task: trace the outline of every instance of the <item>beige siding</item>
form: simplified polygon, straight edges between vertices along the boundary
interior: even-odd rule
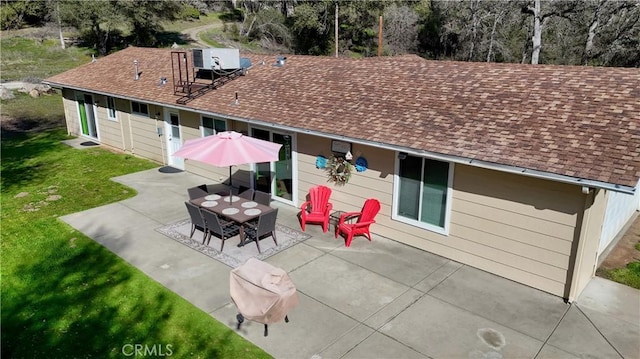
[[[99,104],[97,108],[97,116],[100,131],[99,136],[100,143],[117,149],[123,151],[130,151],[131,149],[129,132],[124,130],[128,128],[128,113],[130,106],[129,101],[114,99],[114,103],[116,111],[116,120],[109,119],[108,115],[107,96],[94,95]]]
[[[165,140],[157,134],[157,127],[162,125],[160,122],[148,117],[135,115],[131,115],[129,116],[132,139],[132,152],[137,155],[159,162],[164,163],[166,154],[162,152],[165,145],[161,142]]]
[[[585,211],[583,216],[578,220],[578,224],[581,228],[579,234],[581,238],[576,238],[578,244],[576,250],[576,261],[575,268],[572,274],[571,287],[568,291],[567,297],[569,301],[574,301],[586,286],[595,273],[597,262],[597,253],[602,230],[602,225],[606,211],[606,202],[607,198],[605,190],[600,190],[592,189],[584,202]]]
[[[115,104],[117,113],[117,118],[120,125],[121,143],[122,149],[128,152],[132,152],[132,144],[130,128],[130,102],[126,100],[120,99],[114,99]]]
[[[99,139],[100,143],[114,148],[123,149],[121,122],[108,119],[108,110],[106,106],[107,103],[106,96],[93,95],[98,104],[96,107],[97,119],[99,131]]]
[[[315,167],[316,156],[320,154],[329,157],[332,140],[298,134],[299,164],[299,199],[303,202],[310,186],[324,184],[332,188],[332,202],[335,209],[350,211],[359,209],[366,198],[375,197],[381,201],[382,208],[372,229],[376,234],[385,236],[543,290],[560,296],[564,296],[573,240],[576,229],[577,214],[582,208],[583,196],[580,191],[580,187],[462,165],[455,165],[449,235],[443,235],[407,224],[392,220],[392,199],[395,152],[361,145],[353,144],[352,152],[355,159],[360,155],[368,159],[369,169],[361,173],[354,172],[349,183],[344,186],[337,186],[327,182],[326,172]]]
[[[450,248],[443,252],[457,252],[448,257],[561,296],[565,295],[565,284],[571,264],[570,257],[578,213],[582,210],[582,195],[579,187],[462,165],[455,165],[450,233],[448,237],[439,241]]]
[[[67,130],[70,135],[79,136],[81,133],[79,120],[78,113],[77,103],[75,99],[75,91],[68,89],[63,89],[62,93],[63,101]]]
[[[581,213],[585,207],[585,195],[581,193],[581,187],[463,165],[454,165],[449,233],[444,235],[392,219],[395,152],[370,146],[352,144],[354,159],[363,155],[370,166],[365,172],[354,172],[348,184],[340,187],[328,182],[325,170],[316,168],[315,162],[318,155],[331,156],[331,140],[306,134],[297,134],[298,168],[298,205],[305,201],[309,188],[319,184],[327,185],[333,191],[331,199],[335,210],[358,211],[367,198],[375,197],[381,201],[382,207],[376,223],[372,228],[374,235],[384,236],[502,276],[566,298],[568,291],[566,283],[573,274],[575,291],[579,292],[592,273],[592,263],[585,259],[576,272],[572,272],[571,253],[577,250],[577,236],[587,241],[578,255],[588,256],[595,242],[594,261],[600,224],[602,220],[604,196],[598,194],[587,218],[583,222]],[[118,121],[122,128],[106,122],[106,109],[99,110],[100,126],[105,141],[119,148],[123,138],[127,149],[140,156],[162,162],[167,151],[155,128],[164,126],[163,121],[129,114],[129,101],[117,101]],[[193,161],[185,161],[185,169],[211,179],[211,184],[228,180],[228,168],[221,168]],[[201,136],[199,113],[180,111],[183,141]],[[65,110],[70,131],[78,131],[77,111],[72,91],[65,96]],[[249,185],[249,166],[233,166],[234,184]],[[228,121],[228,129],[247,132],[247,123]],[[150,106],[150,114],[162,111]]]
[[[355,144],[351,147],[354,158],[361,156],[367,159],[369,167],[366,171],[358,173],[354,171],[348,185],[340,186],[327,182],[327,174],[325,170],[316,168],[316,159],[319,154],[328,158],[331,154],[331,140],[303,134],[297,134],[299,187],[298,197],[300,202],[304,201],[310,187],[320,184],[324,184],[332,189],[332,202],[334,207],[344,210],[359,210],[365,198],[375,197],[380,200],[383,206],[391,206],[391,197],[393,182],[393,152],[373,147]]]

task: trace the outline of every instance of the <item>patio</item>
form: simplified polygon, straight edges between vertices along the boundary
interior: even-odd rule
[[[560,298],[376,235],[373,227],[373,243],[357,237],[349,248],[345,248],[343,239],[334,239],[332,231],[323,234],[321,226],[309,225],[305,232],[313,236],[265,260],[287,271],[299,290],[300,303],[289,315],[290,322],[270,325],[268,337],[264,337],[261,323],[245,322],[239,333],[277,358],[437,358],[526,357],[549,358],[568,357],[631,358],[640,356],[640,291],[595,277],[574,305],[565,304]],[[140,195],[130,199],[60,218],[81,231],[229,327],[235,328],[236,307],[230,302],[229,275],[231,268],[160,234],[155,229],[189,217],[183,204],[187,197],[186,188],[211,181],[186,172],[166,173],[153,169],[113,179],[135,189]],[[278,223],[298,229],[297,208],[271,203],[279,208]]]

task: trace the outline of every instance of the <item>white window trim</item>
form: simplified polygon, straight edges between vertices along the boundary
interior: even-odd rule
[[[287,200],[277,196],[272,196],[272,200],[294,206],[298,203],[298,191],[299,183],[298,160],[297,137],[297,133],[293,131],[289,131],[276,129],[271,129],[267,127],[253,125],[249,124],[248,127],[248,134],[252,134],[252,128],[269,131],[271,135],[271,141],[275,132],[282,135],[287,135],[291,136],[291,153],[292,175],[292,200]],[[256,163],[251,163],[250,166],[251,176],[255,176],[256,167]],[[274,161],[269,163],[272,168]],[[272,172],[275,169],[271,168]],[[253,188],[253,183],[251,185]]]
[[[451,214],[453,188],[454,162],[447,162],[449,165],[447,192],[445,210],[445,214],[444,227],[441,227],[404,217],[397,214],[399,197],[399,171],[400,159],[398,158],[399,152],[395,152],[395,159],[393,188],[392,219],[394,220],[447,236],[449,235]],[[424,159],[430,159],[429,157],[425,157],[413,155],[411,156],[421,157]],[[436,159],[432,159],[437,161],[446,162]]]
[[[87,138],[91,138],[100,141],[100,121],[98,115],[98,107],[96,103],[96,95],[92,93],[74,90],[74,98],[76,110],[77,122],[78,130],[78,134]],[[82,134],[82,130],[80,122],[81,120],[80,110],[78,104],[78,96],[82,96],[84,100],[84,95],[89,95],[92,99],[93,118],[94,116],[96,131],[96,137],[91,136]]]
[[[133,110],[133,103],[136,103],[144,105],[147,107],[147,112],[149,112],[149,104],[143,102],[130,100],[131,113],[133,114],[141,116],[150,117],[149,113],[137,112]]]
[[[204,131],[203,120],[204,117],[211,118],[213,119],[215,124],[215,120],[219,120],[224,122],[225,124],[225,128],[228,132],[229,128],[229,124],[227,119],[219,117],[214,116],[204,115],[200,114],[200,123],[199,127],[200,131],[200,135],[201,137],[205,137]],[[214,135],[215,133],[215,127],[214,129]]]
[[[115,106],[115,98],[114,98],[110,96],[106,96],[107,119],[113,121],[118,122],[118,119],[117,110]],[[113,108],[114,116],[111,116],[111,108],[109,104],[110,99],[113,104]]]

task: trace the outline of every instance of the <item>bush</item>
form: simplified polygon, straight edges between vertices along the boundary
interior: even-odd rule
[[[197,9],[194,7],[190,5],[185,5],[187,6],[183,6],[177,15],[178,19],[185,20],[196,20],[200,18],[201,12]]]

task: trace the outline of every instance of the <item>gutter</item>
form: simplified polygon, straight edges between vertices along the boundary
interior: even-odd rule
[[[207,111],[195,110],[199,113],[262,126],[292,132],[303,133],[325,138],[342,140],[354,143],[371,146],[373,144],[378,147],[399,152],[404,152],[414,155],[427,157],[438,160],[466,165],[547,180],[581,186],[584,193],[589,193],[588,188],[596,188],[633,195],[636,193],[634,187],[574,177],[515,166],[505,165],[453,155],[448,155],[430,151],[420,150],[378,142],[374,142],[301,128],[276,124],[259,120],[245,118]],[[170,108],[180,110],[194,111],[195,109],[188,107],[152,101],[144,99],[97,91],[45,81],[41,82],[60,89],[67,88],[79,91],[89,91],[96,94],[126,99],[132,101],[140,101],[165,108]]]

